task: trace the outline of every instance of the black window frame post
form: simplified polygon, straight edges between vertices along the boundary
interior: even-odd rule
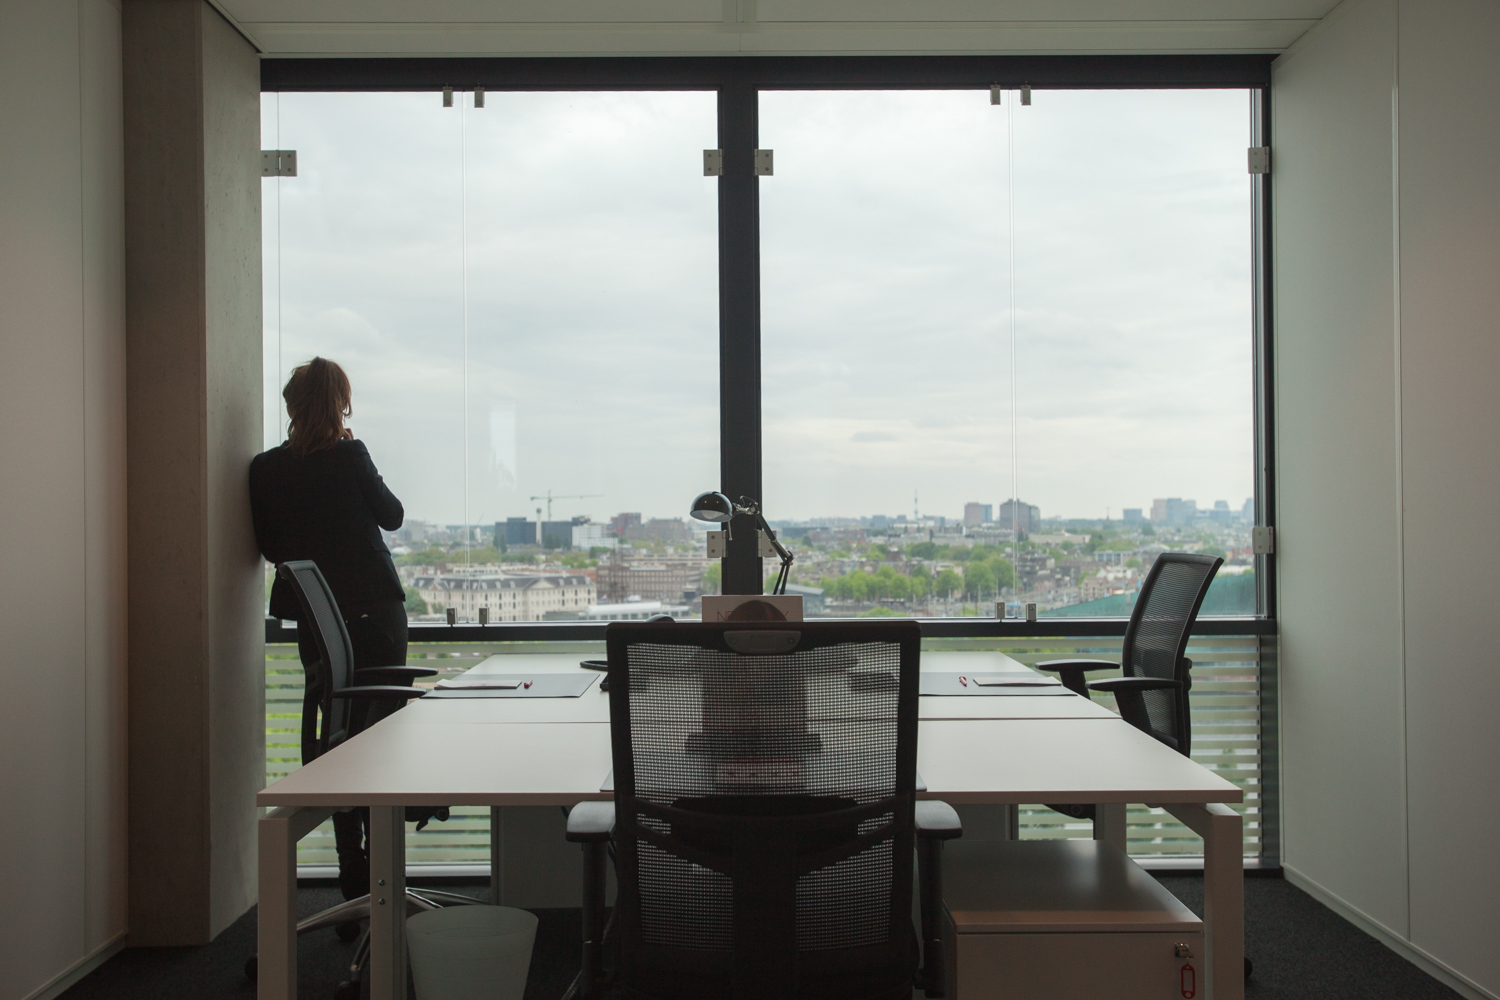
[[[720,425],[721,490],[736,503],[744,496],[762,502],[761,339],[759,197],[754,161],[758,140],[758,89],[753,77],[732,72],[717,90],[718,141],[723,153],[723,174],[718,179]],[[723,594],[762,594],[764,577],[755,520],[740,514],[733,519],[721,577]]]

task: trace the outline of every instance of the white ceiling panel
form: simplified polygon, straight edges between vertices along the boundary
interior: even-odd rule
[[[1285,50],[1336,5],[1337,0],[428,0],[419,4],[404,0],[210,0],[268,55],[458,56],[792,54],[1033,54],[1266,52]]]

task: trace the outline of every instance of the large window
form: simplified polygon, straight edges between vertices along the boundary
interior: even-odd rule
[[[795,578],[833,614],[993,615],[997,602],[1035,603],[1047,614],[1124,615],[1155,553],[1168,549],[1216,552],[1228,560],[1208,613],[1255,613],[1249,530],[1253,506],[1251,192],[1245,165],[1249,100],[1246,91],[1073,91],[1039,92],[1024,106],[1018,92],[949,91],[771,92],[760,95],[760,140],[775,151],[776,175],[762,183],[765,501],[801,549]]]
[[[473,94],[459,94],[448,108],[438,94],[285,93],[263,97],[264,144],[298,151],[298,176],[277,178],[265,197],[266,447],[284,440],[286,415],[278,394],[292,368],[319,354],[345,366],[355,389],[352,425],[406,510],[407,523],[390,537],[414,618],[477,620],[481,609],[495,622],[642,616],[665,605],[680,615],[700,592],[709,563],[683,514],[693,494],[718,481],[716,191],[701,169],[701,150],[715,141],[715,95],[699,93],[491,93],[479,108]]]
[[[316,354],[341,362],[355,385],[353,427],[406,507],[407,523],[390,537],[417,621],[572,622],[700,614],[701,597],[774,575],[774,562],[756,563],[743,518],[726,562],[707,557],[706,524],[685,517],[690,499],[705,488],[754,493],[797,560],[791,583],[810,616],[994,617],[1035,603],[1041,617],[1125,617],[1156,553],[1187,548],[1226,557],[1204,614],[1256,614],[1256,561],[1249,548],[1257,488],[1253,178],[1246,174],[1253,92],[1246,89],[1136,89],[1020,88],[825,89],[769,80],[733,113],[711,83],[695,90],[478,90],[350,93],[286,90],[263,95],[263,147],[298,151],[298,176],[269,180],[265,191],[266,447],[286,435],[279,391],[291,369]],[[774,153],[774,172],[745,186],[750,144]],[[705,176],[703,151],[723,147],[725,177]],[[759,399],[759,413],[721,404],[721,392]]]

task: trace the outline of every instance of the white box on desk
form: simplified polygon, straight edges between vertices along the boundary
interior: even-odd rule
[[[1119,849],[1091,840],[965,842],[961,839],[945,844],[943,869],[945,1000],[1157,1000],[1204,996],[1203,922]]]
[[[803,597],[799,595],[720,595],[718,596],[705,596],[702,600],[702,621],[707,622],[724,622],[729,620],[729,615],[741,605],[751,601],[760,601],[769,604],[782,614],[786,621],[803,621]]]

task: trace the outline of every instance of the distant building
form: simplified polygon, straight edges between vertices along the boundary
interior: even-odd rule
[[[1247,523],[1253,523],[1255,518],[1255,512],[1254,497],[1246,499],[1241,510],[1241,519]]]
[[[1022,592],[1047,589],[1061,583],[1065,574],[1058,574],[1056,560],[1039,550],[1027,550],[1016,553],[1013,561],[1017,579],[1017,589]]]
[[[1017,531],[1027,535],[1039,530],[1041,523],[1040,508],[1015,499],[1010,499],[1000,505],[998,524],[1002,531]]]
[[[788,596],[799,595],[803,597],[803,610],[804,618],[817,616],[823,614],[825,607],[825,593],[824,588],[799,585],[788,583],[785,591]]]
[[[495,523],[494,535],[495,539],[494,544],[497,549],[520,545],[537,545],[536,523],[524,517],[511,517],[504,521]]]
[[[1158,498],[1153,501],[1151,520],[1158,524],[1182,525],[1190,523],[1197,515],[1196,500],[1184,500],[1180,498]]]
[[[623,602],[632,597],[645,601],[654,600],[672,604],[681,603],[701,593],[703,573],[709,563],[705,558],[688,556],[679,558],[667,557],[636,563],[611,560],[598,566],[598,587],[601,601],[614,603]]]
[[[480,607],[489,608],[489,620],[495,622],[540,621],[553,611],[581,612],[597,600],[597,589],[593,580],[583,574],[505,574],[489,573],[441,574],[415,577],[412,584],[434,612],[453,607],[460,620],[477,621]]]
[[[1140,523],[1143,519],[1142,508],[1125,508],[1122,515],[1124,523]]]
[[[588,522],[573,525],[571,529],[571,544],[573,549],[585,552],[595,547],[615,548],[619,540],[616,536],[608,533],[606,525]]]
[[[619,513],[608,522],[608,532],[618,537],[626,537],[628,529],[640,526],[643,518],[639,512],[632,513]]]
[[[588,518],[584,516],[577,516],[567,521],[547,521],[541,522],[541,537],[535,541],[546,549],[561,550],[569,550],[572,546],[573,529],[577,526],[588,523]]]
[[[636,519],[635,523],[626,525],[623,531],[623,537],[630,541],[647,540],[669,542],[691,542],[693,538],[692,530],[684,520],[675,518],[655,519],[642,523],[637,515],[630,515]]]
[[[1210,519],[1216,523],[1229,525],[1234,515],[1229,508],[1227,501],[1220,500],[1215,502],[1213,509],[1207,513]]]
[[[965,504],[963,522],[966,527],[973,527],[993,522],[993,505],[971,502]]]

